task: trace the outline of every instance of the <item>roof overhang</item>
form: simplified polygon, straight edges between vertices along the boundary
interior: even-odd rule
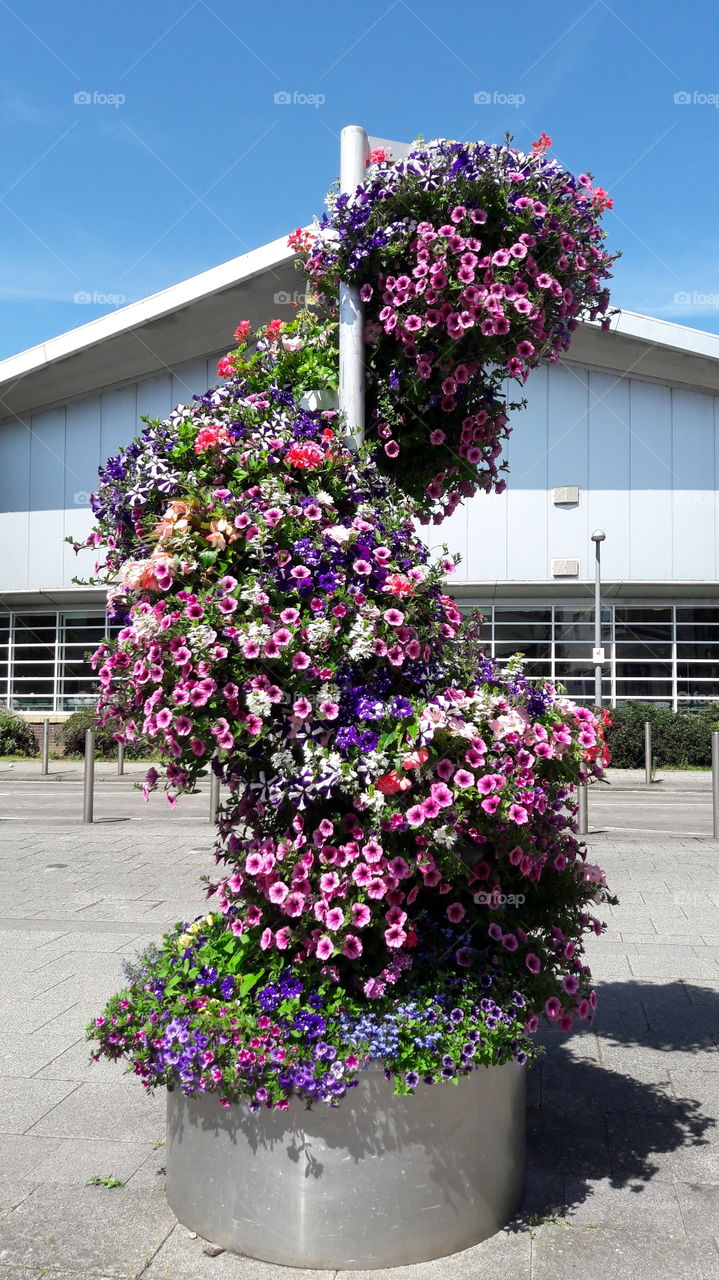
[[[302,296],[303,280],[295,265],[296,255],[283,237],[239,257],[0,362],[0,420],[19,417],[96,393],[111,385],[132,381],[178,366],[179,362],[226,351],[238,320],[249,319],[254,329],[273,315],[292,316],[290,302]],[[710,394],[719,393],[719,336],[621,309],[613,316],[607,332],[591,321],[582,323],[575,334],[566,364],[588,366],[618,376],[630,376]]]
[[[573,599],[585,597],[590,604],[594,601],[595,585],[593,580],[550,580],[529,582],[511,581],[454,582],[450,578],[448,588],[456,599],[491,601]],[[629,599],[653,600],[657,603],[669,603],[681,599],[719,599],[719,581],[713,580],[680,581],[628,580],[609,580],[601,584],[602,601]]]
[[[628,376],[682,387],[707,394],[719,394],[719,335],[691,328],[626,310],[620,310],[612,317],[609,329],[603,332],[598,323],[583,322],[574,335],[565,363],[587,365],[617,376]]]
[[[137,379],[175,367],[182,361],[218,353],[231,347],[233,331],[240,320],[248,319],[254,329],[275,314],[288,319],[293,315],[289,301],[301,296],[304,281],[294,265],[298,256],[283,237],[239,257],[0,362],[0,419],[25,415],[74,399],[88,396],[108,386]]]
[[[58,610],[69,611],[90,609],[104,611],[106,596],[105,588],[77,587],[50,589],[31,589],[0,592],[0,615],[28,608],[36,609],[42,608],[52,612]]]

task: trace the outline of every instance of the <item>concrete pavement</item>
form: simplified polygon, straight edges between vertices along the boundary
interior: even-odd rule
[[[0,1072],[0,1280],[136,1280],[288,1280],[313,1275],[225,1254],[211,1258],[169,1212],[163,1193],[164,1098],[149,1098],[110,1064],[88,1066],[83,1027],[121,980],[121,963],[178,918],[197,914],[203,905],[198,876],[209,869],[208,793],[185,799],[171,812],[159,794],[145,807],[130,778],[117,779],[113,766],[99,766],[95,825],[81,825],[80,764],[46,780],[22,761],[11,771],[0,761]],[[622,905],[608,910],[609,932],[589,949],[601,990],[595,1028],[565,1037],[545,1032],[548,1056],[529,1076],[527,1198],[516,1220],[491,1240],[449,1259],[384,1273],[406,1280],[620,1280],[666,1275],[671,1280],[718,1280],[719,1260],[719,844],[712,841],[709,775],[675,775],[648,790],[629,776],[590,798],[590,854],[605,867]],[[114,1188],[87,1184],[109,1176],[125,1184]]]

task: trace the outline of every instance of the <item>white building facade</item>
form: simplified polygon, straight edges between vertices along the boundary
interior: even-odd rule
[[[602,557],[603,641],[607,654],[603,692],[607,705],[641,698],[681,708],[719,699],[719,337],[622,311],[605,334],[591,324],[580,327],[568,360],[533,372],[525,389],[527,407],[517,415],[508,448],[510,471],[504,495],[478,495],[428,538],[460,553],[463,561],[448,586],[464,605],[477,604],[485,614],[488,651],[500,656],[524,651],[530,674],[561,680],[573,697],[593,702],[593,529],[605,529]],[[94,681],[84,656],[106,632],[102,590],[73,585],[72,578],[91,575],[94,555],[76,555],[63,539],[84,537],[93,523],[88,500],[100,463],[137,435],[142,417],[161,418],[217,381],[216,364],[240,319],[291,318],[303,284],[284,241],[279,241],[0,363],[0,702],[32,718],[60,719],[94,699]]]

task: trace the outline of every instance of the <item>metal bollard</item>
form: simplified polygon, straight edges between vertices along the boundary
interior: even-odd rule
[[[652,785],[652,727],[650,721],[645,721],[644,726],[645,769],[645,785]]]
[[[712,786],[713,808],[713,835],[714,839],[719,839],[719,731],[712,731],[711,737],[712,743]]]
[[[719,732],[714,729],[711,733],[711,803],[713,803],[714,815],[714,840],[719,840]]]
[[[83,815],[83,823],[93,823],[94,791],[95,734],[94,729],[87,729],[85,735],[84,780]]]
[[[578,812],[578,834],[583,835],[588,834],[588,784],[585,782],[578,784],[578,799],[579,803]]]
[[[210,768],[210,808],[209,821],[211,825],[216,825],[220,799],[220,779],[215,773],[211,763]],[[213,758],[217,759],[217,753]]]
[[[49,727],[49,719],[45,718],[43,722],[42,753],[42,764],[41,771],[42,775],[49,775],[49,740],[50,736]]]
[[[124,762],[125,746],[124,742],[118,742],[117,765],[117,774],[121,777],[124,773]]]

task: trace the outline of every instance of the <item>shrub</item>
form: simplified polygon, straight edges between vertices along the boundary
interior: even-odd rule
[[[13,754],[32,756],[36,755],[38,751],[38,745],[31,725],[19,715],[10,709],[0,708],[0,755]]]
[[[676,712],[650,703],[637,702],[613,709],[611,713],[611,726],[607,732],[607,740],[611,753],[613,766],[619,768],[640,768],[644,766],[644,724],[648,720],[652,727],[652,756],[657,767],[711,767],[711,731],[719,728],[719,707],[711,704],[696,710]]]
[[[95,728],[95,739],[96,755],[102,759],[116,758],[118,744],[115,739],[113,730],[109,728],[100,728],[96,723],[94,707],[90,706],[79,710],[72,714],[59,730],[59,736],[64,746],[64,750],[67,755],[84,754],[86,729]],[[157,751],[142,739],[137,742],[125,744],[125,755],[126,759],[153,758]]]

